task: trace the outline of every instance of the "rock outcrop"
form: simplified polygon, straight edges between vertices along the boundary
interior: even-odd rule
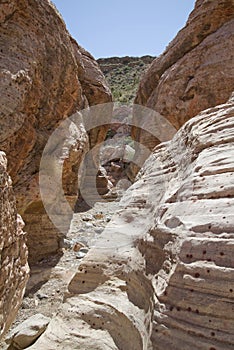
[[[1,238],[0,245],[0,338],[7,331],[15,317],[22,300],[29,274],[29,270],[27,261],[28,253],[26,245],[26,236],[23,230],[24,223],[19,215],[17,215],[15,198],[12,187],[12,183],[7,171],[7,161],[4,153],[0,151],[0,234]]]
[[[111,93],[105,82],[104,77],[93,57],[77,44],[70,36],[61,17],[50,0],[8,0],[0,3],[1,9],[0,21],[1,25],[0,53],[1,59],[0,67],[1,83],[1,91],[0,146],[6,153],[9,161],[9,171],[13,181],[19,210],[26,224],[26,230],[28,234],[29,256],[32,263],[59,250],[60,235],[48,218],[43,208],[39,192],[38,179],[39,166],[42,153],[48,139],[52,133],[62,121],[77,111],[94,104],[102,103],[111,101]],[[77,193],[73,191],[75,186],[73,179],[78,176],[76,172],[84,153],[91,147],[105,138],[107,127],[103,126],[90,131],[88,137],[83,127],[78,128],[73,136],[72,150],[64,152],[64,190],[67,196],[73,198]]]
[[[130,67],[134,67],[138,68],[143,66],[143,64],[148,65],[152,62],[155,57],[148,55],[144,55],[146,56],[138,57],[133,57],[129,56],[121,57],[117,57],[99,58],[97,61],[100,67],[104,74],[108,73],[114,70],[115,69],[119,69],[123,68],[127,66]]]
[[[178,130],[184,123],[203,110],[217,105],[226,102],[233,90],[233,84],[234,68],[233,63],[234,41],[234,11],[233,0],[207,1],[197,0],[195,6],[189,17],[185,27],[181,30],[167,48],[164,53],[154,60],[149,68],[141,80],[135,101],[136,104],[140,104],[155,110],[168,120]],[[155,137],[144,131],[133,127],[132,135],[135,140],[144,144],[151,149],[160,142]]]
[[[90,250],[69,284],[69,292],[63,305],[42,336],[30,349],[94,349],[103,350],[107,349],[158,350],[166,349],[179,350],[201,349],[216,350],[231,350],[234,345],[233,281],[234,277],[233,255],[234,237],[233,233],[234,221],[233,211],[234,207],[234,98],[225,104],[206,110],[185,124],[170,142],[160,144],[146,162],[135,184],[128,189],[121,202],[122,207],[108,225],[96,243],[96,247]]]
[[[7,336],[6,341],[7,344],[10,344],[10,348],[13,350],[20,350],[25,349],[34,343],[36,340],[45,330],[50,321],[50,318],[46,317],[42,314],[37,314],[32,316],[12,330],[10,332]]]

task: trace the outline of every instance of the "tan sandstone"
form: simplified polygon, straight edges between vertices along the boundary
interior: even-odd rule
[[[43,150],[49,137],[61,122],[74,113],[90,105],[111,101],[111,93],[105,82],[104,77],[93,57],[77,44],[70,36],[61,17],[50,0],[6,0],[0,4],[1,12],[0,21],[1,25],[0,54],[1,58],[0,65],[1,86],[0,99],[2,108],[0,122],[0,148],[7,153],[9,164],[9,172],[13,180],[17,201],[18,208],[26,224],[30,261],[34,263],[50,255],[59,251],[61,235],[54,227],[48,218],[44,210],[39,193],[38,180],[39,165]],[[63,180],[63,188],[72,206],[77,196],[77,170],[86,151],[95,144],[101,142],[105,137],[107,126],[99,127],[86,134],[82,122],[71,137],[72,146],[70,152],[66,146],[61,159],[64,163]]]
[[[219,104],[226,102],[234,88],[234,59],[233,55],[234,49],[234,4],[233,0],[222,0],[218,1],[208,0],[198,0],[184,28],[178,32],[176,36],[160,56],[154,60],[140,82],[139,88],[134,102],[155,110],[168,120],[178,130],[183,124],[201,111]],[[137,141],[143,144],[151,150],[161,141],[146,131],[133,127],[132,132],[132,137]],[[133,165],[129,177],[134,177],[140,168]],[[155,126],[151,120],[152,128]],[[136,113],[134,118],[139,118]]]
[[[154,350],[193,350],[232,350],[234,345],[234,315],[233,311],[234,291],[234,271],[233,258],[234,236],[233,232],[234,222],[233,208],[234,178],[234,98],[225,104],[206,110],[186,123],[170,142],[160,144],[147,161],[140,173],[137,181],[127,191],[121,202],[121,208],[110,222],[98,240],[95,247],[89,251],[68,286],[69,292],[57,316],[52,320],[44,334],[30,349],[87,349],[104,350],[109,349]]]
[[[16,208],[16,203],[12,186],[12,182],[7,172],[7,160],[4,153],[0,151],[0,238],[1,236],[0,245],[0,338],[7,331],[15,317],[22,300],[29,273],[29,269],[27,261],[28,253],[26,245],[26,236],[23,230],[24,224],[21,218],[17,213]]]

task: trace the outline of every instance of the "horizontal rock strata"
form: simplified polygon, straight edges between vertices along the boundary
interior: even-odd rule
[[[227,103],[207,110],[185,124],[170,142],[160,144],[147,161],[139,176],[138,181],[128,189],[121,202],[121,208],[110,222],[92,250],[87,254],[69,285],[69,292],[61,309],[41,337],[30,349],[99,349],[160,350],[164,349],[181,350],[199,349],[216,350],[230,350],[234,347],[233,284],[234,276],[233,255],[234,233],[233,197],[234,189],[234,99]]]

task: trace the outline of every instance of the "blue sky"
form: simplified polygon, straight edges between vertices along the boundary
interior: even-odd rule
[[[69,31],[79,44],[89,51],[95,58],[117,56],[140,56],[149,54],[155,56],[160,54],[177,33],[185,24],[189,14],[194,6],[196,0],[52,0],[63,17]]]

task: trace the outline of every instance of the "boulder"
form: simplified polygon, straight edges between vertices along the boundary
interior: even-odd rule
[[[6,343],[10,344],[15,349],[22,350],[29,347],[29,346],[33,344],[36,340],[46,329],[50,321],[50,318],[46,317],[42,314],[35,314],[17,326],[17,327],[10,331],[6,338]]]

